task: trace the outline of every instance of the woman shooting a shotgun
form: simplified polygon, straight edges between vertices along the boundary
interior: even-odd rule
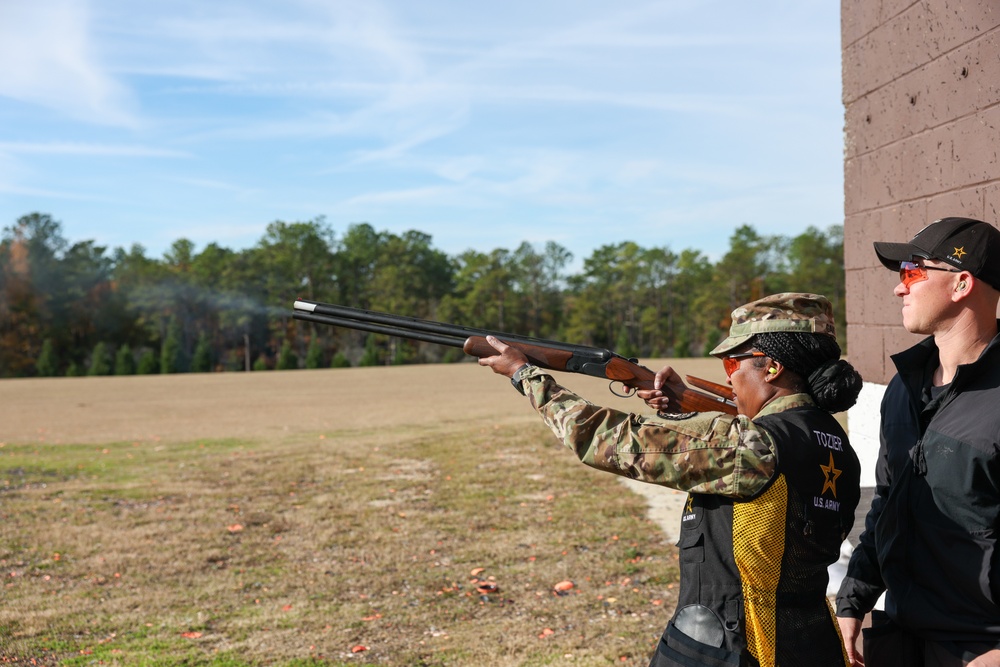
[[[688,492],[679,539],[681,583],[678,605],[652,656],[651,667],[682,665],[726,666],[811,665],[818,667],[848,664],[839,631],[826,595],[828,566],[839,558],[840,547],[852,526],[859,497],[860,467],[845,433],[832,414],[853,406],[862,386],[861,376],[839,354],[830,302],[824,296],[785,292],[754,301],[733,311],[730,334],[711,354],[721,359],[735,396],[737,416],[715,411],[672,415],[668,398],[657,387],[637,392],[658,415],[642,416],[595,405],[557,384],[549,373],[528,363],[523,353],[493,337],[487,338],[498,353],[478,361],[505,376],[527,397],[553,432],[589,466],[615,474]],[[683,383],[674,370],[667,366],[657,373],[654,387]]]

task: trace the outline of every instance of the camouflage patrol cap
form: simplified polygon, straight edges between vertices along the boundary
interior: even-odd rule
[[[732,321],[729,336],[711,351],[711,355],[721,357],[747,342],[755,334],[782,332],[796,332],[822,334],[836,338],[833,313],[831,304],[827,298],[821,295],[806,293],[780,293],[765,297],[736,308],[732,313]]]

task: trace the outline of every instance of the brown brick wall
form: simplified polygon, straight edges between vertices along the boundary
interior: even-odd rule
[[[1000,2],[913,2],[909,0],[842,0],[843,98],[845,109],[845,264],[847,276],[848,347],[852,362],[869,382],[886,383],[893,373],[887,356],[919,340],[901,328],[899,299],[891,293],[898,280],[879,264],[870,244],[876,240],[906,241],[932,220],[951,215],[965,215],[998,224],[1000,213]]]

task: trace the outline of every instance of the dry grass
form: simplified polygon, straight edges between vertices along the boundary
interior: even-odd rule
[[[586,469],[559,445],[504,380],[472,365],[456,366],[154,378],[23,380],[0,383],[0,401],[12,411],[0,450],[0,557],[4,602],[0,610],[0,662],[79,665],[570,665],[645,665],[674,604],[676,552],[648,516],[643,499],[624,490],[614,477]],[[588,397],[603,400],[602,382],[562,376]],[[555,595],[553,585],[568,578],[576,584],[568,595]],[[479,583],[494,583],[499,591],[487,595],[476,590]]]

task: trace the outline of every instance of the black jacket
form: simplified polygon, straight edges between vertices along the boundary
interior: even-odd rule
[[[932,640],[1000,642],[1000,551],[997,544],[1000,519],[1000,335],[996,336],[975,362],[960,366],[950,386],[925,408],[921,397],[938,362],[938,351],[931,337],[892,358],[899,372],[888,385],[881,407],[880,453],[876,471],[876,490],[859,545],[853,555],[838,596],[838,615],[860,618],[873,607],[882,591],[887,589],[886,612],[900,627]]]

